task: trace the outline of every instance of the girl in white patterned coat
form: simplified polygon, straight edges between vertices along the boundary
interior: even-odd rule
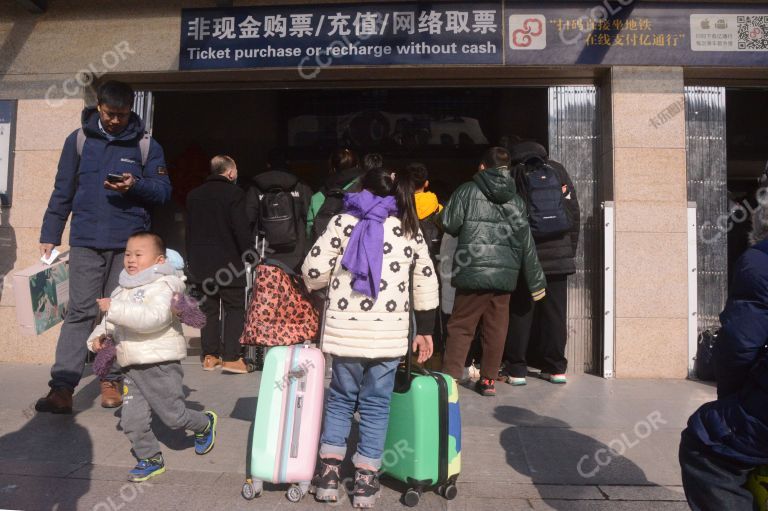
[[[333,356],[333,369],[320,446],[321,463],[311,488],[318,500],[337,501],[341,490],[339,468],[347,449],[346,445],[356,404],[360,413],[359,442],[352,460],[357,469],[353,499],[354,507],[371,507],[378,497],[380,488],[376,473],[379,469],[388,425],[389,405],[399,360],[407,351],[411,309],[415,312],[417,328],[413,349],[421,363],[431,357],[435,310],[439,304],[437,277],[426,244],[420,231],[413,200],[413,184],[407,175],[395,177],[385,169],[374,169],[362,176],[363,191],[346,195],[344,213],[333,218],[306,258],[302,270],[307,287],[312,290],[328,287],[329,299],[322,349]]]

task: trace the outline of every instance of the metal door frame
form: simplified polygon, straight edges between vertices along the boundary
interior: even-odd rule
[[[568,340],[566,354],[569,361],[569,372],[580,373],[600,373],[602,315],[600,305],[602,297],[601,286],[602,279],[601,262],[602,215],[599,208],[599,195],[598,180],[601,151],[601,132],[599,90],[595,85],[582,86],[549,86],[549,152],[551,158],[563,164],[568,171],[574,184],[579,202],[582,220],[579,245],[576,256],[577,272],[568,278],[568,305],[567,310]]]

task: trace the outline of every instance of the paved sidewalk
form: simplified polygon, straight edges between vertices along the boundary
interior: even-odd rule
[[[690,381],[606,380],[591,376],[577,376],[564,387],[530,379],[527,387],[515,388],[500,383],[496,398],[482,398],[465,389],[460,390],[463,428],[462,466],[458,497],[450,503],[433,493],[424,495],[418,509],[483,510],[686,510],[677,463],[678,436],[689,414],[701,404],[714,398],[714,387]],[[204,458],[194,455],[192,436],[158,427],[169,471],[141,486],[124,482],[126,473],[134,464],[127,439],[118,428],[118,411],[99,408],[98,381],[86,376],[75,395],[75,416],[36,414],[33,403],[46,389],[48,366],[0,364],[0,509],[36,510],[116,510],[321,509],[310,497],[295,505],[285,499],[283,489],[269,489],[258,501],[246,502],[240,495],[246,458],[245,445],[255,406],[260,373],[239,376],[204,372],[191,360],[185,366],[188,405],[196,409],[211,408],[221,417],[216,448]],[[396,486],[388,481],[378,509],[403,509]],[[336,507],[352,508],[346,500]]]

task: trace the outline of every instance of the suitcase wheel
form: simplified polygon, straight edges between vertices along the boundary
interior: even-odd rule
[[[446,499],[451,500],[455,499],[458,493],[458,490],[455,484],[449,484],[451,483],[438,487],[438,493]]]
[[[307,492],[307,488],[302,488],[302,486],[294,484],[288,488],[286,494],[286,498],[290,501],[296,503],[300,501],[304,496]]]
[[[261,496],[263,489],[263,485],[261,481],[257,481],[255,482],[249,479],[247,479],[242,488],[242,496],[247,500],[252,500],[256,498]]]
[[[404,502],[406,506],[411,507],[416,507],[419,503],[421,494],[418,490],[414,489],[408,489],[404,496]]]

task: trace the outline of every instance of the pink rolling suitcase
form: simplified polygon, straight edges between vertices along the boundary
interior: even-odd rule
[[[275,483],[293,483],[285,494],[291,502],[299,502],[307,492],[316,464],[323,410],[325,360],[322,351],[305,342],[297,345],[272,347],[268,349],[261,378],[250,453],[249,472],[242,490],[243,497],[250,500],[261,495],[264,482]]]

